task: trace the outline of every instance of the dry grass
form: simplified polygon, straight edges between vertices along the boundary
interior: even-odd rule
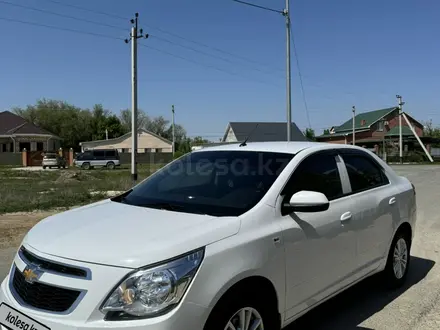
[[[126,169],[111,170],[99,169],[84,171],[76,169],[53,171],[23,171],[13,170],[9,168],[0,168],[0,214],[15,212],[26,212],[38,210],[67,209],[73,206],[82,205],[86,204],[107,198],[107,191],[124,191],[130,189],[132,185],[130,171]],[[139,168],[139,178],[141,181],[162,165],[156,165],[152,167],[143,166]]]

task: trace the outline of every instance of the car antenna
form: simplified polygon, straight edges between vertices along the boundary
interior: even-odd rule
[[[239,146],[240,147],[246,146],[247,144],[248,139],[249,139],[259,125],[260,124],[256,124],[256,126],[254,128],[245,139]]]

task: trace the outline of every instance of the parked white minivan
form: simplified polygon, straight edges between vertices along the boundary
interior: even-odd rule
[[[406,279],[410,263],[410,250],[416,223],[416,195],[414,187],[406,178],[399,176],[372,152],[354,146],[303,142],[270,142],[219,146],[195,151],[174,161],[120,196],[51,216],[40,222],[26,235],[0,290],[0,329],[71,330],[75,329],[94,330],[125,329],[138,330],[275,330],[283,328],[311,309],[370,275],[382,272],[384,284],[394,287],[402,285]]]

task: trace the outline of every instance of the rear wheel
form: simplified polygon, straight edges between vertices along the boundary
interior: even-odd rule
[[[108,169],[113,170],[115,169],[115,164],[112,162],[108,162],[106,166]]]
[[[387,286],[391,288],[396,288],[400,287],[404,284],[407,277],[408,272],[410,264],[410,251],[411,243],[410,236],[407,232],[403,231],[399,231],[394,238],[390,249],[388,257],[386,266],[383,274],[385,278]]]
[[[46,169],[46,166],[43,166],[43,169]]]
[[[90,163],[83,163],[81,167],[81,168],[85,170],[89,170],[90,168]]]

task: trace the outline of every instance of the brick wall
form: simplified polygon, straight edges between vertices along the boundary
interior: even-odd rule
[[[423,127],[419,124],[415,122],[410,118],[407,116],[408,119],[411,123],[415,129],[416,132],[419,137],[422,136],[423,136]],[[389,120],[389,128],[391,129],[394,127],[399,126],[399,120],[397,115]],[[402,127],[408,127],[408,125],[405,119],[403,117],[402,119]]]

